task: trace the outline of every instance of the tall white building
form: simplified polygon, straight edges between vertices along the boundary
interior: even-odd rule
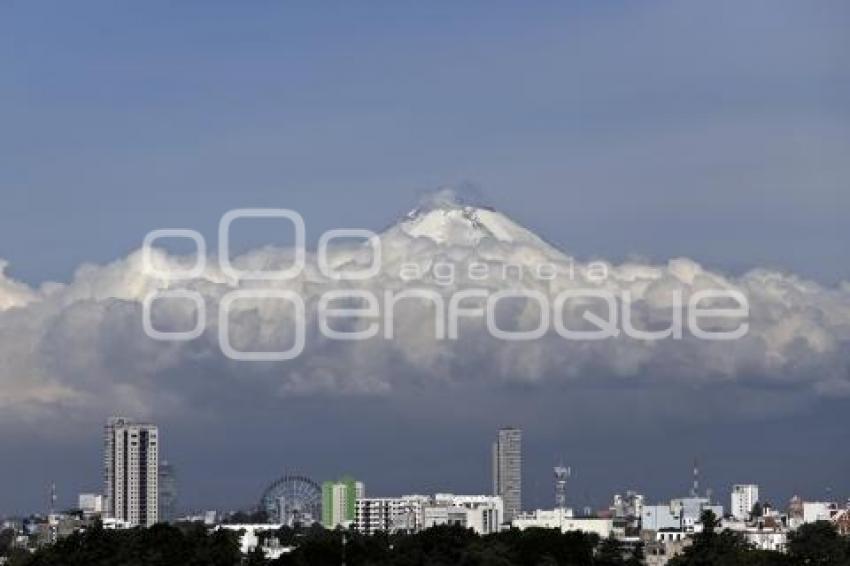
[[[158,429],[155,425],[137,423],[118,417],[111,417],[105,427],[104,450],[104,471],[106,506],[106,513],[108,517],[127,522],[131,525],[150,526],[158,522],[159,502],[159,487],[158,483],[159,463],[159,446]]]
[[[754,506],[759,501],[759,490],[758,485],[750,484],[737,484],[733,486],[731,496],[731,512],[734,517],[739,520],[744,521],[748,520]]]
[[[509,522],[522,511],[522,477],[521,473],[522,465],[522,453],[521,449],[522,431],[517,428],[504,428],[499,430],[498,437],[493,446],[492,464],[493,482],[493,494],[501,497],[504,503],[504,521]]]

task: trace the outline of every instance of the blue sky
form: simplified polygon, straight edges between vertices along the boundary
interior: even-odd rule
[[[487,203],[580,258],[691,258],[717,270],[741,273],[753,267],[777,268],[833,286],[850,278],[850,4],[840,1],[736,1],[706,2],[211,2],[4,2],[0,8],[0,259],[9,261],[8,274],[31,285],[68,280],[82,263],[108,263],[139,247],[146,233],[159,227],[200,229],[214,250],[218,219],[228,209],[260,206],[293,208],[304,216],[312,242],[327,228],[383,228],[415,205],[421,193],[445,185],[472,185]],[[238,392],[232,417],[188,422],[166,415],[161,421],[183,475],[185,505],[237,506],[260,491],[273,469],[305,461],[316,478],[339,473],[338,456],[385,494],[400,493],[414,484],[426,488],[478,491],[484,483],[490,438],[516,400],[525,416],[531,503],[549,502],[549,466],[561,456],[578,465],[576,502],[605,503],[614,486],[628,487],[637,475],[652,499],[671,496],[670,486],[686,488],[695,445],[715,456],[704,464],[715,488],[760,477],[777,499],[799,488],[816,498],[826,485],[846,491],[850,461],[833,450],[847,440],[846,399],[811,399],[781,383],[766,390],[744,383],[742,389],[641,390],[639,386],[482,392],[446,400],[444,391],[429,391],[434,407],[448,400],[444,418],[435,420],[416,390],[397,404],[379,399],[295,399],[279,407],[250,388]],[[0,469],[0,484],[26,483],[0,495],[0,512],[38,509],[54,469],[64,468],[63,496],[98,487],[101,415],[73,416],[73,407],[57,406],[54,414],[67,428],[23,421],[0,435],[0,452],[17,457]],[[192,359],[193,385],[233,370]],[[611,406],[645,406],[635,422],[599,419]],[[397,430],[419,448],[399,453],[400,464],[385,448]],[[760,451],[754,454],[726,441],[743,430]],[[744,406],[746,415],[727,416],[730,398]],[[335,415],[339,422],[316,423],[316,414]],[[788,446],[795,444],[800,458],[788,463]],[[265,232],[252,235],[257,241],[279,237]],[[834,464],[812,471],[811,460]]]
[[[220,213],[238,206],[285,206],[302,212],[313,240],[325,229],[342,226],[381,228],[415,203],[417,192],[448,184],[473,183],[495,205],[578,256],[622,258],[632,254],[661,260],[682,254],[736,272],[760,264],[794,271],[831,283],[850,276],[850,256],[841,236],[847,234],[850,68],[847,29],[850,11],[844,2],[714,2],[707,4],[664,2],[573,2],[526,4],[503,2],[351,4],[184,2],[119,6],[113,3],[14,2],[5,4],[0,22],[0,192],[0,256],[11,262],[10,273],[27,281],[67,280],[80,262],[106,262],[138,246],[147,230],[162,226],[193,227],[212,237]]]

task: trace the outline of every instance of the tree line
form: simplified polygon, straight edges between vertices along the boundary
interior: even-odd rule
[[[282,545],[296,547],[276,560],[265,559],[259,549],[246,556],[240,554],[238,533],[225,530],[210,530],[198,524],[167,525],[161,524],[148,529],[105,530],[99,525],[61,540],[34,553],[12,553],[8,566],[338,566],[343,563],[347,566],[636,566],[643,563],[642,545],[626,545],[614,539],[601,539],[595,534],[544,529],[513,530],[482,536],[460,526],[439,526],[411,535],[391,535],[384,533],[368,536],[349,531],[324,529],[320,527],[284,528],[263,536],[276,538]],[[839,535],[831,524],[825,522],[806,525],[791,535],[787,553],[756,550],[737,533],[718,530],[711,521],[682,555],[670,561],[670,566],[795,566],[799,565],[850,566],[850,540]]]

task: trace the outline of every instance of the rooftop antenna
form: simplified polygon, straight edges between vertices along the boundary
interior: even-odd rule
[[[49,510],[50,515],[55,514],[56,502],[57,501],[56,486],[55,482],[52,482],[50,487]]]
[[[691,497],[698,498],[699,490],[699,468],[698,461],[695,457],[693,468],[693,482],[691,492]]]
[[[562,463],[554,468],[555,496],[555,503],[556,509],[566,509],[566,497],[567,481],[571,474],[571,467],[564,467]]]

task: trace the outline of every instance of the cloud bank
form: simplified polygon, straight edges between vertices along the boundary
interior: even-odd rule
[[[497,211],[462,204],[442,193],[380,234],[381,261],[379,274],[364,281],[334,281],[321,273],[315,253],[308,253],[304,271],[287,282],[234,281],[210,257],[202,274],[190,280],[166,280],[146,270],[141,249],[107,265],[81,265],[68,284],[49,283],[33,289],[8,277],[0,261],[0,412],[6,419],[37,418],[60,410],[65,414],[83,414],[97,407],[146,414],[196,410],[235,398],[273,400],[306,395],[389,395],[403,388],[475,383],[494,388],[592,380],[631,380],[646,388],[741,383],[767,388],[784,388],[821,396],[850,395],[850,283],[828,288],[789,274],[757,269],[736,278],[709,271],[690,259],[678,258],[664,264],[583,262],[554,247]],[[317,309],[322,293],[340,289],[369,291],[379,297],[416,288],[450,299],[455,292],[475,287],[492,292],[507,289],[532,289],[551,299],[564,290],[592,288],[630,294],[635,327],[661,329],[671,324],[674,293],[681,292],[685,300],[702,289],[738,290],[749,299],[749,332],[740,339],[727,342],[706,341],[687,334],[679,340],[644,341],[622,336],[594,342],[566,340],[552,331],[533,341],[508,342],[490,337],[482,318],[462,318],[456,341],[436,337],[433,302],[411,298],[396,302],[390,340],[382,328],[376,337],[360,341],[330,340],[318,331]],[[273,363],[239,362],[222,356],[218,336],[218,304],[233,289],[290,289],[303,298],[306,307],[304,352],[294,360]],[[200,293],[207,308],[207,323],[200,337],[183,343],[151,340],[142,330],[142,303],[148,292],[184,288]],[[293,342],[293,311],[285,302],[244,300],[234,304],[228,319],[232,344],[243,350],[268,350]],[[195,313],[191,302],[158,300],[152,318],[158,329],[177,330],[193,326]],[[359,241],[332,247],[327,260],[337,270],[362,269],[372,264],[372,249]],[[272,269],[292,262],[292,249],[265,247],[235,257],[232,263],[241,269]],[[539,316],[533,304],[509,303],[498,313],[502,328],[533,329]],[[187,258],[155,248],[152,257],[158,267],[184,268]],[[565,310],[565,323],[576,328],[584,324],[580,307]],[[341,321],[347,331],[363,329],[383,318]],[[540,265],[547,265],[547,278],[538,275]]]

